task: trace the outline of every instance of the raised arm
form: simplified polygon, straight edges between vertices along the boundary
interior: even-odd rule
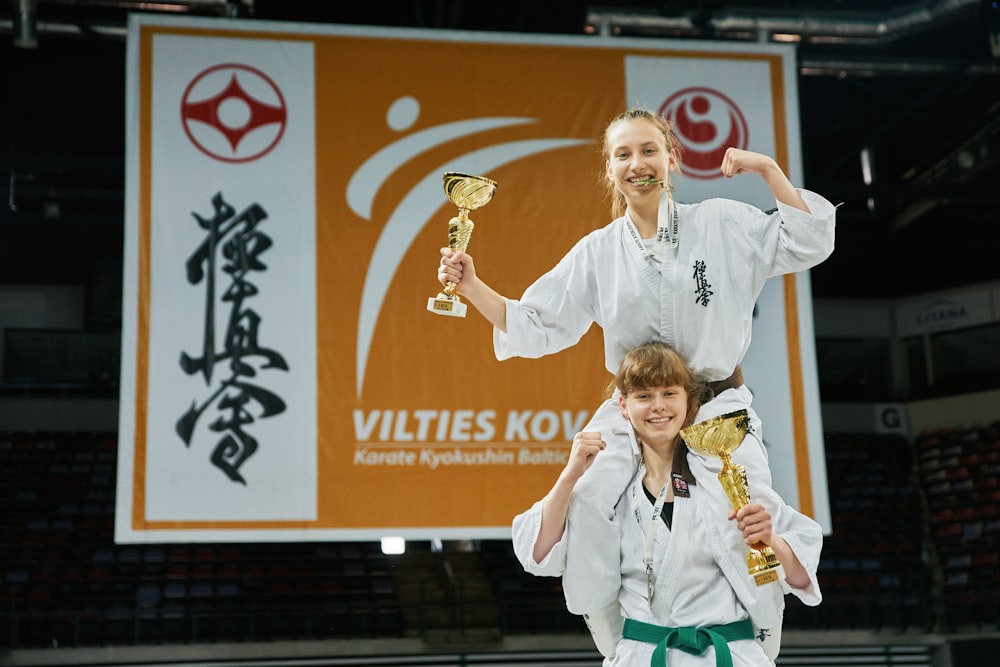
[[[726,151],[721,168],[722,173],[728,178],[741,174],[750,173],[757,174],[761,176],[771,191],[776,201],[809,213],[809,208],[797,190],[773,158],[762,154],[730,147]]]
[[[575,435],[568,462],[543,501],[541,524],[532,555],[535,563],[541,562],[561,539],[564,534],[567,514],[575,484],[592,464],[598,454],[606,445],[599,432],[580,432]]]

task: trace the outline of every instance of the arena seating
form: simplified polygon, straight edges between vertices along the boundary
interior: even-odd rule
[[[913,457],[908,444],[903,437],[865,434],[828,434],[825,441],[829,493],[833,531],[825,540],[819,576],[825,602],[818,607],[805,610],[806,623],[812,627],[865,628],[896,630],[914,628],[930,631],[934,625],[931,572],[924,559],[923,514],[919,492],[912,479]],[[789,618],[793,627],[799,616]]]
[[[525,575],[506,540],[483,540],[441,549],[428,542],[410,542],[405,555],[385,556],[377,543],[333,542],[115,545],[112,541],[117,447],[115,433],[0,433],[0,568],[0,613],[9,647],[92,646],[344,638],[426,637],[436,633],[486,632],[501,635],[548,633],[586,634],[582,619],[566,612],[559,579]],[[819,573],[824,603],[811,609],[788,597],[785,630],[864,629],[922,633],[970,627],[997,630],[1000,619],[1000,571],[998,567],[1000,426],[922,434],[912,445],[901,437],[866,434],[829,434],[826,445],[833,532],[826,539]]]
[[[928,527],[931,542],[939,560],[943,582],[943,604],[949,628],[995,629],[1000,615],[1000,487],[1000,421],[985,427],[934,431],[920,434],[915,443],[920,481],[927,497]]]

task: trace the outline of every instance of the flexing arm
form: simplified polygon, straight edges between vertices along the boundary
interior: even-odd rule
[[[441,249],[442,259],[439,266],[438,279],[443,285],[450,281],[456,284],[456,291],[460,296],[464,297],[497,329],[506,332],[506,306],[504,297],[491,288],[477,276],[473,259],[469,254],[446,247]]]
[[[754,173],[760,175],[768,186],[776,201],[802,211],[809,212],[809,208],[797,190],[787,177],[773,158],[762,154],[729,147],[726,152],[721,168],[722,173],[728,178],[745,173]]]
[[[596,456],[606,446],[599,432],[580,432],[575,435],[568,462],[552,488],[543,500],[541,521],[538,535],[534,547],[532,557],[536,563],[541,562],[562,538],[565,528],[567,513],[575,484],[592,464]]]

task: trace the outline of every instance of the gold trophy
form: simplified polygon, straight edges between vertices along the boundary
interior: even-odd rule
[[[743,409],[693,424],[682,430],[680,435],[689,448],[704,456],[711,456],[721,459],[723,466],[718,477],[734,509],[738,510],[750,502],[749,489],[745,467],[733,463],[731,455],[741,444],[747,432],[749,421],[748,410]],[[779,581],[782,577],[781,566],[773,549],[760,541],[750,546],[746,559],[749,572],[757,586]]]
[[[497,189],[497,182],[482,176],[475,176],[457,172],[445,172],[443,176],[444,190],[449,200],[459,208],[459,215],[450,219],[448,226],[448,240],[450,249],[465,252],[475,225],[468,216],[470,211],[480,208],[491,200]],[[467,307],[455,292],[456,284],[449,281],[442,292],[428,300],[427,309],[434,313],[465,318]]]

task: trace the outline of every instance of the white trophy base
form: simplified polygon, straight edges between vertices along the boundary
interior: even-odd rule
[[[440,296],[436,297],[428,298],[427,310],[436,314],[457,317],[466,317],[467,306],[462,302],[446,298]]]

